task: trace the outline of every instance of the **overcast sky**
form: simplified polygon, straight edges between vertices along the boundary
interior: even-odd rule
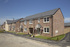
[[[2,24],[5,20],[10,19],[14,19],[12,18],[16,19],[23,18],[27,16],[33,15],[34,14],[39,13],[50,10],[57,8],[60,8],[62,12],[65,19],[65,22],[70,22],[70,0],[0,0],[0,24]]]

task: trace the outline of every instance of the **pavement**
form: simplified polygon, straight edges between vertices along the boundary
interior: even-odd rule
[[[0,47],[61,47],[57,45],[53,45],[46,43],[45,43],[38,41],[33,40],[22,37],[16,36],[11,34],[1,33],[0,34]]]
[[[22,37],[10,34],[4,33],[0,33],[0,47],[70,47],[70,43],[64,43],[64,40],[63,42],[61,41],[62,42],[57,42],[48,40],[44,40],[40,39],[42,40],[34,38]],[[39,41],[38,42],[38,40],[39,40]],[[43,41],[43,42],[42,43],[42,41]],[[45,42],[45,43],[44,44],[44,42]]]

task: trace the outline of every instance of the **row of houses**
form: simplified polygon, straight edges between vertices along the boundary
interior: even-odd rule
[[[34,15],[28,16],[27,17],[14,20],[15,19],[11,20],[5,20],[7,21],[3,24],[4,26],[5,31],[11,31],[18,32],[22,32],[27,34],[40,35],[51,37],[53,37],[59,35],[64,34],[64,17],[62,13],[60,8],[58,8],[48,11],[40,13]]]

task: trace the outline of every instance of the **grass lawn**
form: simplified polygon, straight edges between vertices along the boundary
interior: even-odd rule
[[[17,32],[11,31],[6,31],[11,33],[15,33]]]
[[[25,34],[21,32],[15,34],[23,35]]]
[[[21,32],[17,32],[11,31],[6,31],[8,32],[20,35],[24,35],[26,33]]]
[[[5,30],[0,30],[0,33],[3,33],[4,31]]]
[[[55,37],[51,37],[41,36],[36,36],[34,37],[44,39],[53,40],[58,41],[65,37],[65,34],[61,35]]]

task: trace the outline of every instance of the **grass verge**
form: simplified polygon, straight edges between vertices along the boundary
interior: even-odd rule
[[[0,33],[4,33],[5,30],[0,30]]]
[[[61,35],[58,36],[52,37],[40,36],[36,36],[34,37],[44,39],[53,40],[58,41],[64,38],[65,36],[65,34]]]
[[[11,31],[6,31],[11,33],[15,33],[17,32]]]
[[[21,35],[24,35],[24,33],[20,32],[15,34]]]

